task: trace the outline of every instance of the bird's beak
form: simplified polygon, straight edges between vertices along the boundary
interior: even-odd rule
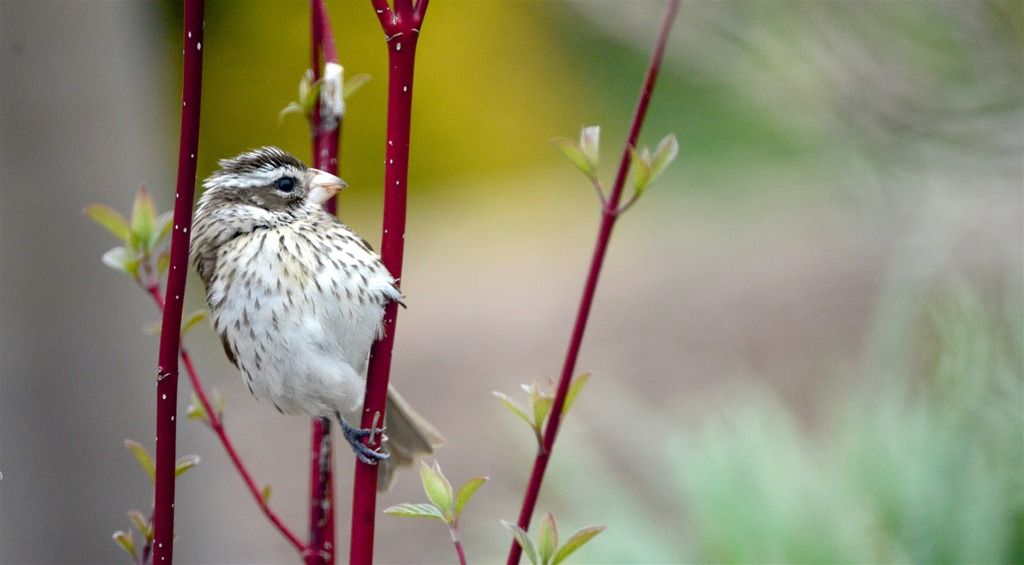
[[[337,192],[347,187],[347,183],[340,178],[331,174],[314,168],[315,175],[311,181],[311,188],[307,198],[311,201],[317,204],[323,204],[331,198],[335,196]]]

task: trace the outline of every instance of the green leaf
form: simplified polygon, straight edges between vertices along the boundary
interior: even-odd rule
[[[581,129],[579,145],[589,164],[592,174],[596,174],[599,161],[600,126],[586,126]]]
[[[145,256],[149,249],[149,244],[152,240],[155,229],[156,214],[153,202],[147,190],[143,185],[138,192],[133,207],[131,219],[131,235],[128,240],[132,248],[137,251],[142,251]]]
[[[298,95],[300,103],[305,101],[310,98],[314,82],[313,78],[314,74],[312,69],[306,69],[300,80],[298,87]]]
[[[651,175],[649,159],[645,159],[645,157],[634,148],[630,146],[629,150],[631,155],[631,166],[630,170],[632,174],[634,189],[637,197],[643,193],[651,179]]]
[[[357,91],[371,80],[371,75],[364,73],[360,73],[344,79],[343,90],[343,99],[347,100],[351,95]]]
[[[157,335],[161,332],[162,326],[162,321],[151,321],[144,324],[142,328],[143,332],[149,335]]]
[[[156,263],[156,267],[158,275],[162,275],[168,270],[170,262],[170,256],[169,249],[165,249],[161,251],[157,257]]]
[[[128,512],[128,517],[134,526],[143,536],[147,541],[151,541],[153,537],[152,525],[148,519],[139,511],[133,509]]]
[[[121,241],[127,241],[131,231],[127,221],[119,212],[108,206],[100,204],[92,204],[83,208],[83,213],[95,222],[107,230]]]
[[[537,545],[537,550],[538,556],[542,564],[547,565],[549,564],[554,554],[558,544],[557,528],[553,515],[549,512],[544,515],[539,526]]]
[[[492,391],[492,394],[496,397],[511,411],[533,428],[534,424],[527,412],[517,403],[505,394],[497,391]]]
[[[606,529],[605,526],[591,526],[582,528],[571,535],[566,544],[559,549],[552,560],[551,565],[557,565],[563,561],[570,555],[594,537]]]
[[[155,227],[152,238],[150,241],[150,249],[154,248],[171,233],[173,225],[173,210],[165,212],[155,219]]]
[[[260,492],[261,498],[265,504],[269,503],[270,498],[272,493],[272,486],[268,484],[263,486]]]
[[[555,138],[550,142],[557,148],[572,162],[574,166],[589,177],[594,179],[596,172],[583,151],[576,141],[566,138]]]
[[[278,122],[279,124],[283,123],[286,116],[295,113],[305,115],[306,111],[304,107],[298,102],[292,101],[278,113]]]
[[[321,81],[313,81],[304,95],[301,96],[298,102],[303,109],[303,111],[307,116],[312,112],[314,108],[319,102],[321,87]]]
[[[592,374],[589,372],[585,372],[578,376],[574,380],[570,385],[564,402],[563,415],[567,413],[574,403],[577,396],[586,384]]]
[[[537,553],[526,531],[521,528],[516,524],[505,520],[501,520],[502,525],[509,529],[516,541],[517,541],[532,564],[538,565]]]
[[[453,490],[451,484],[443,474],[437,462],[431,467],[421,460],[420,475],[424,491],[428,498],[444,515],[446,521],[450,522],[454,519],[453,510]]]
[[[181,328],[181,335],[184,335],[198,323],[204,320],[208,315],[208,311],[205,309],[199,309],[190,313],[186,316]]]
[[[128,511],[127,515],[132,523],[139,531],[144,533],[147,528],[147,521],[140,511],[132,509]]]
[[[155,483],[155,469],[153,460],[147,449],[142,444],[130,439],[125,439],[124,444],[132,453],[142,468],[150,478]]]
[[[176,461],[174,475],[176,477],[180,476],[200,463],[200,456],[193,454],[183,456]]]
[[[443,522],[447,522],[447,520],[439,509],[433,505],[428,503],[413,504],[411,503],[402,503],[388,508],[383,511],[386,514],[403,517],[430,518],[439,520]]]
[[[213,407],[216,412],[218,419],[222,418],[225,406],[226,401],[221,393],[218,388],[214,387],[212,392],[213,400]]]
[[[489,477],[484,476],[472,478],[461,487],[456,495],[454,513],[454,518],[458,519],[461,514],[463,508],[482,485],[489,480]]]
[[[207,420],[207,415],[204,406],[199,400],[194,391],[191,395],[191,400],[186,412],[186,417],[191,420]]]
[[[127,553],[132,557],[133,561],[137,561],[137,554],[135,545],[130,532],[126,532],[119,530],[112,535],[114,541]]]
[[[650,163],[650,181],[653,182],[676,158],[678,154],[678,143],[675,134],[668,134],[662,139],[654,153]]]
[[[319,102],[320,93],[322,88],[321,81],[316,81],[311,92],[312,96],[300,102],[304,109],[306,115],[310,115],[314,108]]]
[[[107,251],[101,258],[102,262],[109,267],[133,276],[138,274],[139,260],[135,255],[124,247],[118,246]]]
[[[538,393],[532,394],[530,399],[534,417],[534,426],[537,430],[543,427],[544,422],[551,410],[554,398],[550,395]]]

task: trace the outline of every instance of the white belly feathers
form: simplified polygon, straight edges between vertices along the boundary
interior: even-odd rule
[[[207,291],[213,323],[255,397],[270,400],[283,412],[332,417],[336,410],[348,415],[358,410],[363,398],[366,362],[371,345],[380,332],[384,303],[399,297],[392,280],[375,255],[340,224],[331,225],[326,232],[318,232],[308,225],[293,225],[254,230],[223,245],[217,251],[216,272]],[[303,239],[312,239],[316,245],[296,245]]]

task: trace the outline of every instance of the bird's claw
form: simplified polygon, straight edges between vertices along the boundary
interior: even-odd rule
[[[390,454],[379,449],[373,449],[362,442],[363,439],[369,437],[372,441],[379,434],[381,440],[385,439],[384,433],[384,428],[357,428],[348,424],[339,414],[338,419],[345,437],[354,451],[357,458],[364,463],[374,465],[378,462],[389,458]]]
[[[390,454],[382,451],[373,449],[359,441],[349,442],[352,446],[357,458],[364,463],[371,465],[376,465],[378,461],[387,460],[390,456]]]

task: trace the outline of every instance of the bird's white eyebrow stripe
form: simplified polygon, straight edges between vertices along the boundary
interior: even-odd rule
[[[211,184],[230,186],[240,188],[249,188],[269,185],[279,177],[282,171],[275,167],[257,172],[258,171],[254,171],[243,174],[232,173],[216,175],[209,180]]]

